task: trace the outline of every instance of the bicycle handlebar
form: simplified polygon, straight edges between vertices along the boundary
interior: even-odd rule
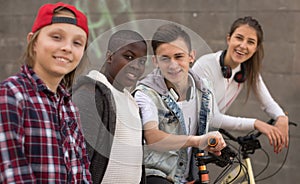
[[[206,181],[202,182],[202,175],[207,175],[209,171],[206,171],[206,164],[213,163],[220,167],[224,167],[230,164],[233,164],[234,160],[238,154],[233,151],[229,146],[226,146],[225,148],[221,150],[221,155],[217,156],[211,153],[206,154],[205,156],[203,150],[201,153],[201,151],[195,154],[196,160],[197,161],[196,165],[198,166],[199,170],[198,175],[199,173],[199,180],[193,182],[191,182],[195,184],[198,183],[205,183],[210,180],[204,180]],[[248,155],[248,154],[252,154],[256,151],[254,150],[261,148],[261,146],[259,140],[257,139],[262,133],[260,132],[249,134],[245,136],[241,136],[235,137],[224,129],[219,129],[219,132],[226,136],[231,140],[237,142],[241,147],[241,154],[242,154],[244,158],[249,156]],[[214,144],[216,140],[212,139],[211,139],[209,140],[208,141],[208,145],[214,145]],[[267,122],[270,124],[272,124],[276,121],[272,119]],[[293,122],[289,122],[289,125],[297,126],[297,124]]]
[[[274,119],[270,119],[267,123],[271,125],[273,125],[275,121]],[[254,134],[255,137],[259,137],[262,133],[260,132],[256,132],[258,133]]]
[[[219,166],[220,167],[224,167],[227,165],[232,163],[234,158],[237,156],[237,152],[236,154],[230,147],[227,146],[221,150],[221,155],[219,156],[217,156],[211,153],[206,154],[208,155],[196,154],[197,166],[203,165],[210,164],[208,163],[213,163]],[[199,153],[201,153],[200,151]]]
[[[254,154],[255,150],[261,148],[261,146],[259,140],[257,139],[262,133],[260,132],[249,134],[245,136],[241,136],[235,137],[224,129],[219,129],[219,132],[226,136],[231,140],[236,142],[240,145],[242,149],[241,149],[243,156],[247,156],[249,154]],[[270,119],[267,123],[273,125],[275,121],[274,119]],[[289,125],[297,126],[297,124],[293,122],[289,122]]]
[[[235,137],[231,134],[225,130],[223,129],[219,129],[219,132],[228,137],[229,139],[239,143],[244,143],[242,142],[247,141],[255,139],[259,137],[262,133],[260,132],[254,133],[256,134],[251,134],[244,136]],[[271,125],[273,125],[275,121],[274,119],[270,119],[267,123]],[[297,123],[296,123],[289,121],[289,125],[297,126]]]

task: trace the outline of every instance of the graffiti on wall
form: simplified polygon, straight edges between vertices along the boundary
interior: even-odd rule
[[[130,1],[128,0],[114,0],[113,3],[107,3],[110,1],[104,0],[97,0],[92,3],[88,1],[76,1],[74,4],[77,8],[87,13],[88,23],[89,21],[90,40],[95,40],[99,35],[112,28],[119,24],[115,22],[115,19],[120,16],[128,16],[124,18],[128,21],[132,21],[136,19],[135,18]],[[95,48],[97,51],[97,57],[99,58],[102,56],[101,49],[97,48]],[[109,7],[110,4],[113,4],[113,7]],[[97,47],[95,44],[92,46]]]
[[[104,64],[105,57],[105,53],[107,49],[107,45],[108,39],[112,33],[120,29],[131,29],[138,32],[147,40],[151,40],[153,34],[157,27],[163,24],[172,22],[167,20],[159,19],[143,19],[137,20],[135,16],[136,15],[132,8],[130,0],[116,0],[112,1],[106,0],[99,0],[91,2],[87,1],[83,1],[77,0],[74,4],[76,7],[84,12],[86,12],[89,23],[90,37],[91,42],[87,51],[87,53],[90,63],[90,69],[96,69],[101,68],[100,66]],[[178,25],[186,30],[192,39],[192,45],[197,45],[196,49],[197,57],[206,53],[210,53],[211,50],[204,40],[196,33],[191,30],[183,25]],[[153,67],[151,62],[146,62],[147,68],[151,71]],[[149,48],[149,53],[152,53]]]

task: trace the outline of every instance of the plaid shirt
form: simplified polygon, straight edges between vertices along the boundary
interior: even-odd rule
[[[18,75],[9,78],[1,83],[0,90],[0,183],[91,183],[91,177],[88,169],[89,165],[84,139],[81,129],[78,111],[71,101],[71,97],[62,86],[59,86],[56,94],[47,89],[46,85],[41,81],[31,68],[24,65]]]

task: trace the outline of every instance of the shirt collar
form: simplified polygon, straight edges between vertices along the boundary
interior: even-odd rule
[[[48,94],[55,95],[52,91],[50,91],[46,85],[38,76],[34,71],[32,68],[27,65],[23,65],[21,68],[21,72],[30,80],[34,88],[38,91],[42,91]],[[61,83],[58,87],[57,92],[59,96],[63,96],[69,98],[70,96],[70,94],[62,84]]]

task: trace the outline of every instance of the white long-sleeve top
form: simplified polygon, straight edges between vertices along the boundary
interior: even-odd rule
[[[222,51],[218,51],[218,52],[205,55],[199,58],[194,64],[192,69],[199,77],[203,77],[208,79],[212,83],[214,96],[216,101],[217,107],[214,108],[216,116],[212,120],[215,127],[225,128],[233,130],[254,130],[254,123],[256,119],[252,118],[247,118],[230,116],[225,114],[243,88],[244,83],[238,83],[233,80],[234,75],[240,70],[240,66],[232,70],[232,75],[230,79],[227,79],[223,77],[219,60]],[[260,74],[258,81],[258,93],[257,100],[259,101],[261,109],[271,118],[275,119],[279,116],[285,115],[284,112],[278,104],[273,100]]]

